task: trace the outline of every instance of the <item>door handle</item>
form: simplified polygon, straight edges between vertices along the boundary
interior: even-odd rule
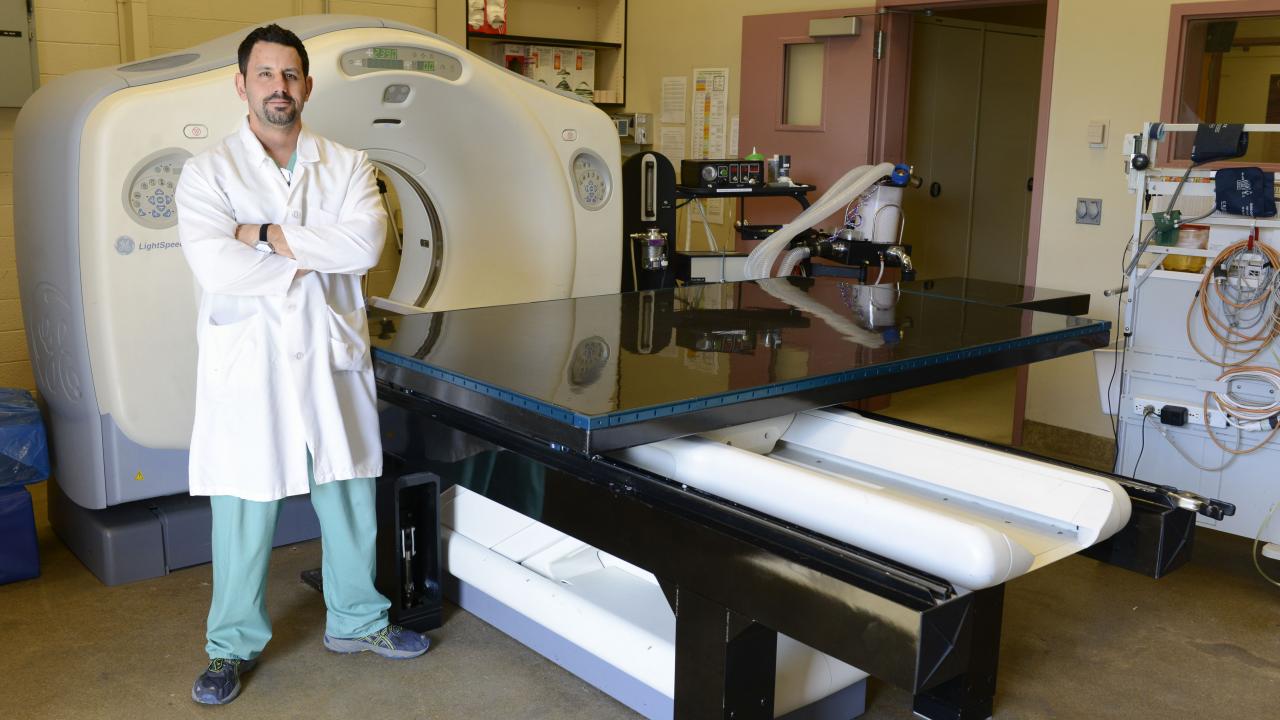
[[[1029,193],[1033,191],[1034,183],[1034,177],[1029,177],[1026,184],[1026,189]]]
[[[942,186],[936,181],[931,184],[929,190],[929,195],[934,198],[936,198],[940,196],[942,190]]]

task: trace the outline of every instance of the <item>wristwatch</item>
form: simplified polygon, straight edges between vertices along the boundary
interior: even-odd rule
[[[268,240],[268,229],[269,225],[264,223],[260,225],[259,236],[258,242],[254,245],[256,250],[265,254],[274,254],[275,250],[270,244]]]

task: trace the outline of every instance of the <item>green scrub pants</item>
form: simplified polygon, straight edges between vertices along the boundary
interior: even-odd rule
[[[268,563],[281,501],[255,502],[229,496],[212,496],[213,596],[207,623],[207,653],[210,658],[255,659],[271,638],[271,625],[265,602]],[[389,601],[374,588],[376,530],[375,479],[363,478],[335,481],[317,486],[310,476],[310,497],[321,526],[323,590],[327,609],[326,634],[338,638],[357,638],[376,632],[388,624]]]

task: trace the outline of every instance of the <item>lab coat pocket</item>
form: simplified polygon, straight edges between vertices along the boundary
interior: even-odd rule
[[[262,333],[262,317],[259,312],[226,324],[207,323],[202,339],[201,355],[207,369],[208,378],[215,387],[221,390],[261,388],[265,382],[267,350]]]
[[[330,353],[331,367],[334,372],[353,371],[358,372],[371,368],[371,362],[368,338],[366,309],[362,307],[348,313],[339,313],[329,307]]]

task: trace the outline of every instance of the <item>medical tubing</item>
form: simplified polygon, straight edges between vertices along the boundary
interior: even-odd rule
[[[1280,268],[1280,254],[1266,244],[1247,240],[1231,244],[1217,255],[1201,278],[1198,290],[1188,308],[1185,320],[1187,341],[1200,357],[1223,369],[1216,382],[1229,389],[1231,381],[1243,379],[1270,384],[1275,390],[1280,391],[1280,369],[1249,364],[1280,335],[1280,309],[1276,296],[1276,268]],[[1277,435],[1280,425],[1273,425],[1261,441],[1246,448],[1240,435],[1240,430],[1263,431],[1280,412],[1280,403],[1252,403],[1236,397],[1227,389],[1221,392],[1210,390],[1204,393],[1202,408],[1203,425],[1210,440],[1230,457],[1251,453],[1266,445]],[[1266,278],[1251,288],[1238,271],[1243,258],[1254,253],[1264,256],[1269,266]],[[1210,408],[1215,405],[1237,432],[1236,448],[1227,447],[1216,435],[1210,421]],[[1196,339],[1193,319],[1198,313],[1202,323],[1222,350],[1223,359],[1217,359],[1205,351]],[[1213,270],[1220,267],[1226,269],[1226,277],[1216,278]],[[1232,354],[1241,356],[1229,362],[1227,357]],[[1234,277],[1238,283],[1235,287],[1230,283]]]
[[[1280,412],[1280,403],[1268,406],[1244,404],[1241,400],[1231,398],[1229,389],[1225,394],[1212,391],[1205,392],[1202,407],[1202,411],[1206,432],[1211,440],[1220,450],[1233,455],[1242,455],[1252,453],[1270,443],[1280,429],[1280,424],[1274,425],[1263,439],[1251,447],[1234,449],[1226,446],[1218,439],[1210,424],[1210,400],[1218,406],[1219,410],[1228,416],[1228,423],[1237,428],[1237,434],[1242,428],[1230,418],[1263,424]],[[1229,384],[1232,379],[1244,378],[1269,382],[1274,386],[1280,387],[1280,370],[1262,366],[1250,366],[1241,368],[1231,368],[1218,377],[1218,381]]]
[[[1195,168],[1202,164],[1193,162],[1187,168],[1170,198],[1166,208],[1166,212],[1172,211],[1184,188],[1187,181]]]
[[[634,238],[628,238],[629,251],[631,262],[631,272],[633,284],[631,289],[634,291],[639,291],[637,265],[638,261],[637,257],[636,248],[637,243]]]
[[[1260,554],[1259,550],[1259,546],[1262,542],[1262,538],[1273,517],[1278,504],[1272,504],[1259,529],[1254,541],[1251,555],[1256,570],[1264,579],[1273,585],[1280,587],[1280,582],[1269,575],[1263,570],[1258,560]]]
[[[770,295],[819,319],[847,340],[871,349],[880,348],[886,343],[880,334],[859,326],[850,318],[834,310],[812,297],[805,291],[793,285],[786,278],[766,278],[756,286]]]
[[[713,233],[710,227],[709,221],[703,205],[700,199],[695,199],[696,206],[699,211],[708,242],[709,249],[713,252],[720,252]],[[720,280],[724,281],[723,274]]]
[[[781,277],[789,276],[798,264],[810,256],[810,250],[806,247],[797,247],[787,252],[779,269],[778,276]]]
[[[1165,425],[1156,422],[1154,425],[1169,446],[1173,448],[1185,461],[1200,470],[1207,472],[1217,472],[1225,469],[1234,462],[1238,455],[1230,453],[1222,464],[1215,467],[1205,467],[1201,465],[1173,440],[1170,436]],[[1239,447],[1242,443],[1242,432],[1238,427],[1236,430],[1236,443]]]
[[[1280,268],[1280,254],[1263,242],[1240,241],[1227,246],[1213,260],[1209,269],[1202,276],[1199,288],[1188,308],[1186,319],[1186,333],[1190,345],[1204,359],[1220,367],[1235,367],[1244,365],[1255,358],[1280,335],[1280,306],[1275,297],[1276,268]],[[1216,283],[1212,268],[1224,266],[1229,270],[1235,267],[1240,256],[1254,252],[1262,253],[1270,264],[1270,277],[1258,286],[1253,297],[1244,298],[1242,291],[1232,298],[1224,288],[1229,285],[1230,277]],[[1197,309],[1205,327],[1224,350],[1243,357],[1228,362],[1225,357],[1219,361],[1204,351],[1196,340],[1192,321]],[[1225,321],[1210,307],[1214,297],[1220,302],[1224,314],[1235,315],[1242,311],[1256,309],[1258,314],[1253,323],[1261,322],[1262,328],[1252,334],[1242,333],[1238,324]]]
[[[1253,402],[1237,397],[1228,389],[1226,393],[1210,392],[1220,408],[1237,420],[1255,423],[1270,420],[1280,412],[1280,404],[1275,401],[1265,402]],[[1276,397],[1280,392],[1280,370],[1264,366],[1249,366],[1240,368],[1234,368],[1222,374],[1218,379],[1220,383],[1226,383],[1228,388],[1233,380],[1242,380],[1270,384],[1272,388],[1271,396]]]
[[[785,247],[796,236],[823,218],[834,213],[852,198],[857,196],[872,184],[893,171],[893,164],[882,163],[873,167],[860,166],[851,170],[838,180],[821,198],[792,221],[771,235],[749,254],[745,268],[745,276],[750,279],[770,278],[772,268]]]

